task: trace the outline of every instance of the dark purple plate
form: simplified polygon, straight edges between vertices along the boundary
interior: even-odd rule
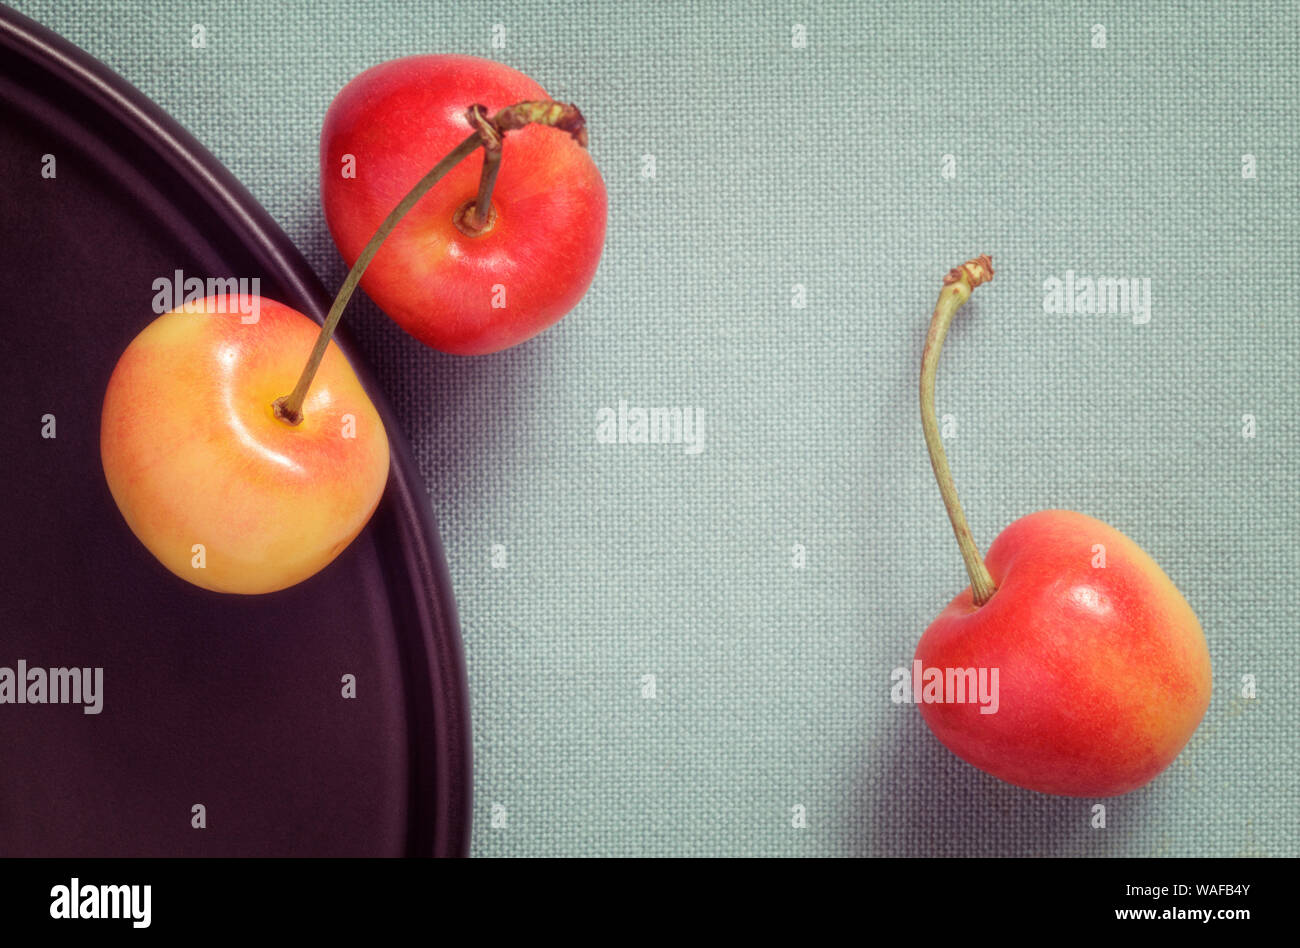
[[[367,529],[332,565],[298,587],[261,597],[224,596],[194,588],[163,569],[131,534],[108,493],[98,454],[102,398],[119,354],[152,318],[153,281],[181,270],[188,276],[261,278],[261,292],[321,321],[330,299],[282,231],[217,161],[158,108],[100,63],[11,9],[0,7],[0,399],[4,520],[0,536],[0,856],[464,855],[470,820],[470,751],[464,663],[450,585],[427,495],[392,412],[346,338],[340,341],[383,416],[394,454],[385,497]],[[86,715],[84,703],[4,703],[3,669],[103,668],[102,711]],[[343,697],[345,675],[356,676],[356,698]],[[206,828],[193,827],[196,804],[205,808]],[[43,437],[46,415],[54,415],[54,438]]]

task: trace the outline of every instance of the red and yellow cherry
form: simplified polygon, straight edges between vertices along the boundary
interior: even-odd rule
[[[328,343],[296,422],[283,416],[282,403],[321,334],[321,327],[297,311],[266,298],[207,298],[191,312],[176,310],[157,317],[128,345],[112,373],[102,409],[101,457],[108,486],[130,529],[160,562],[178,576],[201,587],[226,593],[263,594],[297,584],[328,565],[365,526],[383,494],[389,467],[389,446],[381,418],[337,345]]]
[[[574,107],[551,104],[541,86],[523,74],[498,63],[466,56],[422,55],[382,63],[357,76],[335,98],[325,118],[320,147],[321,192],[325,216],[334,241],[349,265],[355,264],[383,220],[431,167],[468,135],[482,132],[484,156],[448,170],[441,186],[422,197],[376,255],[361,284],[378,306],[409,333],[439,351],[465,355],[490,353],[521,343],[555,323],[578,303],[592,281],[603,246],[607,203],[603,180],[586,148],[581,116]],[[556,108],[550,117],[534,110],[507,122],[508,109],[515,104]],[[471,105],[494,114],[495,125],[473,119]]]
[[[1095,798],[1123,794],[1149,783],[1175,759],[1202,720],[1210,702],[1212,666],[1199,620],[1177,588],[1149,555],[1118,530],[1083,514],[1061,510],[1040,511],[1015,521],[996,538],[985,562],[979,555],[955,492],[934,410],[934,385],[938,356],[954,313],[993,273],[990,259],[984,255],[948,273],[933,317],[922,360],[921,391],[923,427],[932,463],[971,581],[924,633],[914,656],[936,687],[920,705],[921,716],[937,738],[957,756],[1008,783],[1049,794]],[[980,703],[944,693],[938,682],[949,669],[998,669],[997,711],[983,714]]]

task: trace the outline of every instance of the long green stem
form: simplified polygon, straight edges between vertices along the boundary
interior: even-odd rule
[[[506,132],[532,124],[542,124],[565,131],[585,147],[587,139],[585,121],[580,111],[573,105],[546,101],[526,101],[501,109],[488,119],[482,105],[470,106],[467,116],[474,131],[431,169],[384,219],[351,268],[331,306],[308,360],[292,392],[276,400],[272,407],[278,418],[293,426],[301,423],[303,403],[348,301],[383,242],[418,201],[458,164],[480,147],[485,147],[486,158],[477,207],[482,209],[477,230],[490,222],[490,200],[500,160],[502,140]]]
[[[990,256],[982,255],[949,272],[946,276],[930,325],[922,357],[920,395],[923,430],[932,467],[970,579],[974,604],[979,607],[989,600],[997,590],[975,543],[958,497],[941,439],[934,403],[934,393],[938,359],[951,322],[956,312],[969,298],[974,288],[992,279],[993,271]]]
[[[388,215],[365,246],[349,272],[330,309],[311,353],[294,389],[288,396],[276,400],[274,406],[277,416],[290,424],[297,425],[302,421],[302,406],[309,388],[343,312],[362,276],[384,241],[400,221],[421,198],[451,170],[481,145],[480,134],[476,131],[467,137],[420,180]]]

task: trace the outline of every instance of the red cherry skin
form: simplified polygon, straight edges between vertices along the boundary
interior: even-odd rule
[[[453,223],[457,211],[476,198],[483,151],[473,153],[424,196],[381,246],[360,285],[391,318],[425,344],[450,354],[487,354],[519,344],[555,323],[578,303],[594,277],[604,241],[607,201],[603,180],[590,154],[567,133],[541,125],[507,132],[492,202],[496,222],[483,234],[469,237]],[[517,102],[550,98],[542,87],[522,73],[496,62],[467,56],[420,55],[383,63],[357,76],[337,95],[325,118],[320,147],[321,192],[328,228],[350,267],[385,217],[429,170],[472,131],[465,112],[474,103],[492,112]]]
[[[985,562],[998,589],[989,601],[976,609],[970,587],[957,596],[925,632],[914,655],[924,668],[999,668],[998,710],[984,715],[978,703],[921,703],[921,715],[940,741],[962,759],[1011,784],[1050,794],[1094,798],[1120,795],[1147,784],[1170,764],[1191,737],[1209,706],[1212,669],[1206,641],[1195,613],[1159,566],[1129,538],[1106,524],[1079,513],[1052,509],[1024,516],[1005,529],[991,547]],[[1104,547],[1105,568],[1098,568],[1100,547]]]

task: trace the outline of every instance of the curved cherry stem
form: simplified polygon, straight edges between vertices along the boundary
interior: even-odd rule
[[[344,281],[327,315],[312,351],[295,387],[289,395],[276,400],[273,404],[277,417],[293,425],[299,424],[302,419],[302,404],[344,310],[363,274],[383,242],[409,210],[439,181],[453,168],[480,146],[479,132],[470,135],[428,172],[389,214],[363,249]]]
[[[365,272],[385,240],[419,200],[456,166],[480,147],[485,148],[485,162],[473,215],[481,221],[470,233],[482,233],[492,221],[490,200],[501,158],[502,141],[506,132],[534,124],[548,125],[569,133],[585,148],[587,143],[585,120],[576,106],[561,103],[525,101],[502,109],[489,118],[484,107],[476,104],[467,109],[467,116],[474,131],[445,156],[417,183],[385,218],[353,264],[332,304],[306,364],[292,392],[276,400],[272,407],[277,417],[291,425],[301,424],[305,398],[347,304]]]
[[[994,273],[989,255],[982,255],[950,271],[947,275],[932,317],[922,357],[920,395],[923,430],[932,467],[970,579],[974,604],[979,607],[989,600],[997,590],[975,543],[958,497],[941,439],[934,403],[935,381],[939,356],[950,325],[956,312],[969,298],[974,288],[992,279]]]

